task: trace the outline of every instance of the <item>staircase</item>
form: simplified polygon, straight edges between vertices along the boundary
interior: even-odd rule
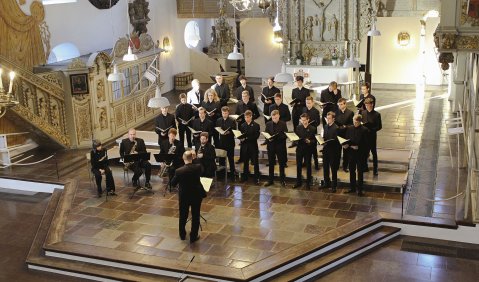
[[[15,98],[19,101],[18,105],[9,110],[9,113],[15,113],[13,119],[21,119],[40,131],[50,139],[59,145],[66,148],[70,146],[70,138],[68,134],[66,118],[66,111],[64,93],[60,79],[56,78],[54,74],[50,73],[47,79],[35,74],[21,66],[0,55],[0,64],[5,72],[13,71],[17,74],[14,83],[14,91]]]

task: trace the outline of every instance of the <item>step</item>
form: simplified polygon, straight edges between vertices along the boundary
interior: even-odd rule
[[[82,262],[61,259],[53,257],[46,257],[43,246],[62,194],[62,190],[55,190],[44,213],[39,227],[35,236],[31,247],[27,256],[26,262],[29,269],[49,272],[71,276],[98,281],[144,281],[148,282],[159,281],[178,281],[178,279],[169,277],[154,275],[128,270]]]
[[[291,270],[276,277],[270,279],[267,281],[306,281],[317,278],[332,270],[345,264],[366,252],[367,252],[384,244],[399,235],[400,228],[385,226],[381,226],[356,239],[335,249],[328,253],[316,259],[311,260]]]

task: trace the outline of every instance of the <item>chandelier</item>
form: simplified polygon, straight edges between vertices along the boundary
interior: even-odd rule
[[[15,75],[16,74],[12,71],[9,73],[10,81],[8,94],[4,89],[3,87],[2,74],[3,71],[0,67],[0,118],[4,116],[8,108],[10,108],[17,105],[19,102],[15,100],[12,94],[13,86],[13,82]]]
[[[252,9],[254,5],[257,0],[230,0],[231,5],[237,10],[241,12],[247,11]]]

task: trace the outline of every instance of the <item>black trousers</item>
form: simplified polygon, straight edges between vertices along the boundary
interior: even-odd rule
[[[269,174],[269,181],[274,181],[274,167],[276,162],[276,158],[277,158],[279,166],[280,178],[281,182],[285,180],[285,165],[287,161],[287,156],[286,145],[281,146],[277,146],[271,145],[271,147],[268,147],[268,152]]]
[[[258,152],[255,153],[250,150],[244,148],[243,152],[244,152],[242,157],[243,163],[243,174],[242,179],[244,180],[248,179],[250,173],[249,166],[250,160],[254,167],[254,175],[255,179],[259,179],[260,175],[259,166]]]
[[[368,147],[365,153],[363,169],[365,170],[368,168],[368,164],[369,154],[371,152],[373,159],[373,170],[376,171],[378,170],[378,165],[377,146],[377,134],[375,133],[370,133],[367,140],[368,142]]]
[[[229,165],[230,171],[233,174],[235,172],[234,153],[234,147],[229,147],[231,148],[219,148],[225,150],[227,153],[227,157]],[[219,160],[219,164],[222,166],[226,166],[226,162],[224,158],[220,158]]]
[[[115,191],[115,185],[111,170],[108,166],[103,169],[105,170],[106,186],[106,190],[107,192],[111,191]],[[99,169],[92,169],[92,173],[94,174],[98,193],[102,193],[102,183],[101,185],[102,179],[102,175]]]
[[[311,159],[313,154],[312,151],[314,151],[310,148],[307,149],[298,147],[296,154],[297,177],[296,182],[298,183],[302,183],[302,175],[303,159],[305,163],[307,170],[307,179],[308,183],[310,183],[312,179],[312,172]]]
[[[293,107],[292,112],[292,121],[294,130],[294,132],[299,124],[300,117],[302,113],[302,108],[300,107]]]
[[[132,180],[135,181],[137,181],[143,173],[144,170],[146,181],[146,182],[150,182],[151,174],[151,164],[147,161],[142,161],[138,163],[134,163],[134,164],[130,166],[130,168],[134,173]]]
[[[178,126],[179,132],[179,138],[180,142],[184,147],[185,133],[186,135],[187,147],[192,148],[191,130],[187,126],[180,123]]]
[[[349,162],[348,158],[347,149],[344,149],[344,148],[340,150],[338,156],[338,169],[341,159],[341,155],[342,157],[342,168],[344,169],[348,168]]]
[[[191,207],[192,219],[190,234],[190,240],[194,239],[198,236],[198,232],[200,223],[200,213],[202,198],[196,199],[189,197],[188,198],[184,197],[179,197],[179,234],[181,238],[185,238],[186,232],[185,226],[188,218],[190,206]]]
[[[350,184],[350,189],[354,191],[356,191],[356,185],[360,193],[363,189],[363,163],[364,163],[363,159],[364,153],[358,150],[355,150],[351,148],[348,148],[347,150],[349,157],[349,162]],[[356,181],[356,177],[357,175],[357,179]]]
[[[325,183],[329,185],[330,184],[332,183],[332,187],[337,187],[337,172],[339,165],[338,153],[339,155],[340,153],[340,148],[331,148],[327,149],[323,149],[323,171],[324,179]],[[332,181],[331,183],[330,172],[332,177]]]

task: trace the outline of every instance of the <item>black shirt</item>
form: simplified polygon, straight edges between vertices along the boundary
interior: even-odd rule
[[[106,149],[98,150],[94,149],[96,150],[92,150],[90,154],[91,168],[94,169],[105,169],[107,166],[108,168],[108,158]]]
[[[325,103],[329,102],[334,104],[326,104],[323,109],[323,116],[326,116],[329,111],[335,112],[338,108],[337,104],[339,99],[342,98],[341,93],[341,92],[338,88],[337,91],[338,93],[336,94],[335,95],[333,91],[329,91],[329,87],[321,91],[320,102]]]
[[[269,133],[271,136],[275,136],[272,139],[268,140],[268,149],[270,149],[270,146],[283,145],[285,146],[287,137],[286,138],[285,132],[287,132],[287,126],[285,122],[280,120],[276,123],[275,124],[272,120],[268,122],[267,121],[265,132]]]
[[[363,94],[360,94],[359,100],[363,100],[363,99],[370,98],[372,99],[374,104],[372,105],[374,105],[373,109],[376,105],[376,99],[374,95],[373,97],[373,95],[369,93],[370,94],[366,97],[365,98]],[[364,104],[364,100],[363,102],[362,105],[363,106],[359,109],[366,110],[366,108]]]
[[[170,144],[169,139],[165,140],[163,140],[160,145],[160,153],[164,154],[168,154],[171,150],[175,156],[172,163],[175,168],[177,168],[183,165],[184,163],[182,156],[183,158],[183,153],[185,152],[185,148],[180,143],[180,141],[175,139],[172,144],[171,142]],[[173,151],[172,147],[174,146],[176,147]]]
[[[215,84],[214,89],[218,95],[218,96],[220,100],[220,105],[223,106],[227,105],[227,101],[229,100],[230,94],[230,90],[228,85],[227,84],[223,82],[221,85]]]
[[[259,116],[259,112],[258,108],[256,104],[250,101],[246,104],[245,105],[243,101],[239,101],[237,105],[235,114],[238,115],[244,114],[247,110],[251,110],[253,114],[253,120],[257,119]]]
[[[297,147],[296,152],[303,150],[311,150],[315,148],[316,144],[316,140],[315,136],[316,132],[316,128],[310,125],[309,126],[305,128],[302,124],[299,124],[296,129],[296,133],[300,139],[298,142],[298,146]],[[311,142],[307,143],[305,142],[307,138]]]
[[[299,109],[305,107],[306,103],[306,99],[309,95],[310,97],[310,90],[304,87],[300,88],[302,89],[297,88],[293,89],[292,92],[292,96],[293,100],[295,99],[299,99],[300,101],[294,105],[294,108]]]
[[[219,134],[220,142],[220,144],[219,148],[226,149],[226,148],[230,148],[235,146],[234,136],[231,130],[236,129],[236,122],[231,118],[227,118],[226,120],[222,117],[221,117],[217,119],[215,126],[219,127],[223,130],[225,130],[229,129],[230,133],[228,134],[223,135]]]
[[[155,131],[159,136],[159,141],[163,139],[167,138],[168,132],[168,130],[166,130],[166,134],[162,136],[161,133],[163,133],[160,129],[160,128],[164,130],[168,128],[176,128],[176,125],[175,118],[172,114],[168,113],[165,117],[162,113],[155,120]]]
[[[291,114],[289,108],[286,104],[282,103],[279,106],[275,103],[274,103],[269,106],[269,113],[272,114],[270,113],[274,110],[278,110],[280,115],[280,120],[286,122],[291,120]]]
[[[303,110],[303,113],[307,113],[309,116],[310,121],[310,125],[316,128],[317,127],[319,126],[321,119],[321,117],[319,111],[314,107],[313,107],[310,109],[309,110],[306,106]]]
[[[264,103],[264,113],[268,114],[270,106],[274,103],[274,95],[280,93],[280,90],[276,87],[274,86],[270,88],[267,86],[262,89],[261,101]],[[265,97],[270,99],[267,99],[271,101],[271,103],[269,104],[267,104],[264,96],[267,96]]]
[[[248,85],[247,84],[245,88],[244,89],[242,85],[241,85],[235,89],[235,96],[240,102],[242,99],[242,92],[246,90],[247,91],[249,92],[249,97],[252,102],[254,102],[255,101],[254,92],[252,87]]]
[[[363,125],[369,129],[372,134],[374,134],[378,131],[382,129],[382,124],[381,117],[380,113],[374,110],[373,109],[370,113],[366,110],[362,110],[361,112]]]
[[[175,112],[175,116],[178,122],[178,124],[182,124],[182,122],[180,119],[180,118],[185,121],[186,121],[190,120],[195,114],[195,110],[194,112],[193,106],[187,103],[183,104],[182,105],[181,103],[177,105]]]
[[[350,110],[346,108],[344,112],[342,112],[339,108],[336,113],[335,122],[339,127],[343,127],[349,125],[353,125],[353,119],[354,113]]]

